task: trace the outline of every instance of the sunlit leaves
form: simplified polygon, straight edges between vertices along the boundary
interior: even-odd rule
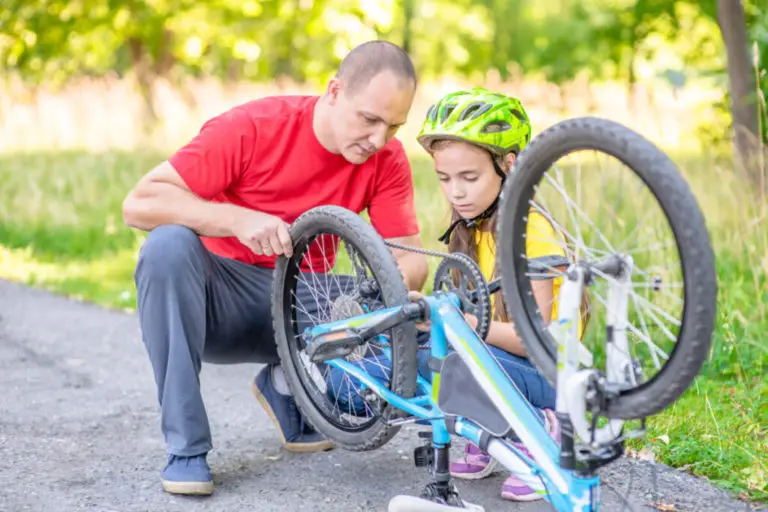
[[[410,51],[422,79],[448,75],[477,76],[495,68],[505,79],[512,70],[562,83],[586,71],[589,76],[628,79],[644,78],[648,72],[661,76],[687,77],[691,67],[723,69],[722,45],[714,18],[714,2],[689,0],[551,0],[289,0],[4,0],[0,16],[0,70],[15,70],[29,82],[61,82],[76,74],[102,75],[109,73],[127,74],[140,69],[147,81],[154,76],[204,75],[235,80],[268,80],[284,74],[295,80],[321,83],[331,74],[348,50],[365,40],[381,38],[402,44],[408,36]],[[744,6],[751,24],[750,35],[761,44],[761,62],[768,60],[768,15],[757,10],[758,0],[747,0]]]

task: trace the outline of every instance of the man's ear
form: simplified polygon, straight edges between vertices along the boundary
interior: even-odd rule
[[[328,102],[332,105],[336,103],[343,89],[344,85],[342,80],[338,77],[334,77],[329,81],[326,93],[328,98]]]

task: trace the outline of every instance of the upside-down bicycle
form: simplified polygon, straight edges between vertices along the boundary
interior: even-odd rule
[[[432,294],[411,302],[389,245],[361,216],[336,206],[321,206],[307,212],[292,225],[293,256],[278,258],[275,271],[273,313],[277,344],[288,383],[300,409],[318,430],[347,450],[373,450],[387,443],[406,422],[432,425],[428,444],[415,449],[416,466],[429,466],[433,478],[420,496],[420,503],[465,508],[448,471],[451,436],[460,436],[475,443],[546,498],[557,511],[596,511],[599,507],[599,468],[623,455],[625,439],[643,434],[642,428],[630,430],[630,421],[642,420],[667,408],[688,388],[700,370],[710,347],[716,311],[716,279],[709,235],[696,200],[675,165],[661,150],[628,128],[604,119],[579,118],[561,122],[537,136],[519,156],[501,194],[496,229],[498,278],[487,283],[476,264],[462,253],[445,254],[435,273]],[[502,299],[531,360],[556,389],[556,414],[562,429],[559,445],[549,436],[537,414],[485,345],[491,318],[491,301]],[[526,224],[531,211],[539,211],[560,231],[563,255],[534,260],[526,257]],[[537,280],[558,280],[558,308],[549,322],[544,318],[532,292]],[[586,151],[611,158],[613,165],[589,166],[576,154]],[[578,331],[585,297],[590,303],[588,329],[580,338]],[[630,168],[629,182],[619,182],[615,164]],[[399,495],[389,506],[407,510],[408,499]],[[533,454],[529,458],[509,441],[515,437]],[[607,220],[611,233],[599,232],[595,218]],[[475,330],[464,320],[466,311],[479,318]],[[593,198],[598,205],[584,209],[576,202]],[[561,158],[577,157],[572,165],[556,165]],[[608,177],[596,182],[593,173],[608,170]],[[620,216],[636,205],[640,211],[636,216]],[[659,242],[661,231],[672,233],[669,242]],[[615,200],[615,194],[629,190],[629,199]],[[418,322],[428,322],[428,333],[417,328]],[[587,242],[602,244],[602,249],[587,247]]]

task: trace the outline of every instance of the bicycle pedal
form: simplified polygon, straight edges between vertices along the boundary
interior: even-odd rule
[[[419,431],[417,434],[419,438],[431,440],[433,435],[432,431],[430,430],[428,431]]]
[[[416,467],[428,467],[432,465],[434,461],[434,452],[431,446],[425,445],[426,446],[421,446],[414,449],[414,462]]]
[[[362,339],[354,329],[344,329],[321,334],[313,338],[306,348],[306,353],[312,363],[318,363],[339,358],[343,358],[351,354],[356,348],[362,344]]]

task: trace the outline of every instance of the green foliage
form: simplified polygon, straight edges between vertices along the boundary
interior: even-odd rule
[[[708,77],[727,91],[723,45],[717,24],[715,0],[615,0],[535,2],[531,0],[357,0],[353,3],[335,0],[6,0],[0,15],[0,73],[6,77],[20,77],[28,84],[60,85],[75,76],[133,76],[144,99],[149,121],[156,120],[151,86],[161,77],[180,87],[184,77],[213,77],[229,83],[240,80],[269,81],[281,76],[320,87],[333,73],[348,49],[366,40],[380,38],[407,45],[423,81],[452,74],[480,81],[489,70],[496,70],[503,80],[514,74],[538,76],[561,86],[580,75],[593,79],[620,79],[630,84],[655,76],[666,78],[675,90],[693,79]],[[768,59],[768,11],[758,8],[758,0],[744,1],[750,37],[760,52],[761,91],[767,90],[765,70]],[[701,127],[705,143],[713,145],[728,138],[729,120]]]
[[[60,82],[75,74],[103,75],[115,72],[122,75],[131,71],[148,74],[153,78],[174,73],[211,76],[233,79],[264,79],[283,74],[298,80],[318,78],[331,71],[349,47],[392,30],[393,22],[386,2],[365,3],[366,10],[360,5],[333,0],[315,1],[309,0],[263,1],[208,0],[203,2],[187,0],[8,0],[0,16],[0,66],[15,70],[31,82],[51,81]]]
[[[760,128],[763,145],[768,145],[768,110],[766,110],[766,98],[768,98],[768,10],[758,8],[759,0],[744,0],[744,7],[747,26],[747,35],[750,42],[749,52],[753,66],[749,79],[754,85],[755,95],[750,99],[759,111]],[[713,115],[710,121],[700,125],[696,135],[705,147],[713,148],[719,155],[730,151],[730,135],[733,124],[730,111],[731,99],[728,89],[728,81],[726,63],[723,58],[715,59],[710,58],[700,62],[695,62],[700,68],[699,74],[709,79],[717,86],[725,91],[723,97],[714,104]],[[705,9],[701,11],[715,20],[715,12],[711,9]]]
[[[410,51],[424,77],[454,74],[469,76],[495,68],[505,79],[516,65],[528,73],[539,73],[556,83],[564,83],[584,71],[595,77],[619,77],[633,81],[636,59],[653,59],[663,46],[683,51],[681,65],[710,59],[718,50],[713,0],[699,4],[693,0],[598,0],[586,3],[573,0],[559,0],[545,3],[526,0],[380,0],[345,2],[338,0],[7,0],[0,15],[0,69],[18,71],[28,82],[62,82],[75,74],[99,75],[134,72],[152,79],[161,76],[205,75],[228,79],[269,79],[283,74],[299,81],[325,80],[349,48],[367,39],[382,38],[401,43],[408,32]],[[750,0],[751,20],[766,16],[757,12],[756,0]],[[753,36],[761,41],[765,34],[764,23],[753,29]]]
[[[768,434],[768,387],[763,379],[757,378],[741,382],[731,378],[716,378],[700,379],[670,408],[649,421],[647,438],[635,444],[650,443],[652,452],[661,460],[670,465],[696,475],[705,476],[714,483],[742,497],[764,503],[768,502],[768,445],[765,441]]]

